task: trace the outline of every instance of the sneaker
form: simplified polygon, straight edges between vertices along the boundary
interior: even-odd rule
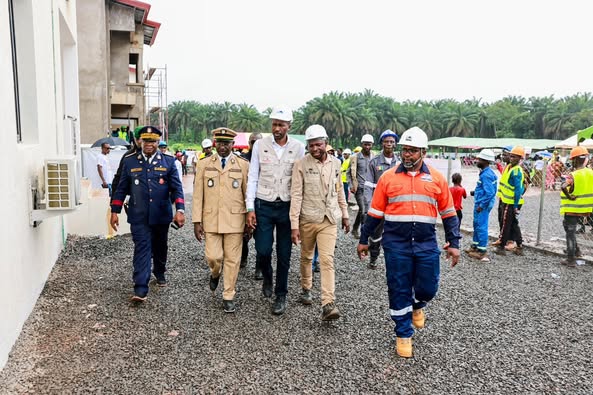
[[[318,273],[320,272],[319,262],[318,261],[314,261],[312,265],[312,268],[313,272]]]
[[[568,258],[560,261],[561,265],[566,266],[572,268],[576,267],[576,260],[574,259]]]
[[[525,255],[524,254],[524,250],[522,246],[517,246],[513,251],[516,255],[521,256]]]
[[[312,299],[311,290],[307,289],[302,289],[301,295],[299,300],[301,304],[306,305],[311,305],[312,303]]]
[[[353,230],[351,233],[353,238],[358,239],[356,240],[360,239],[360,234],[358,230]]]
[[[220,276],[216,278],[210,276],[209,284],[210,290],[214,292],[217,288],[220,280]]]
[[[412,323],[415,328],[420,329],[424,328],[425,324],[425,315],[423,310],[422,308],[420,309],[413,310],[412,315]]]
[[[375,258],[371,258],[367,266],[370,269],[376,269],[378,264],[377,263],[378,258],[376,256]]]
[[[412,338],[403,338],[397,337],[396,340],[396,350],[397,354],[401,357],[407,358],[411,358],[413,354],[413,351]]]
[[[225,313],[234,313],[236,309],[235,306],[235,304],[233,300],[223,300],[223,309]]]
[[[287,296],[284,295],[280,296],[276,296],[276,298],[272,306],[272,307],[271,311],[273,315],[281,315],[285,313],[286,309],[286,297]]]
[[[486,252],[478,251],[480,250],[475,249],[474,251],[470,251],[468,254],[469,257],[479,260],[481,260],[486,256]]]
[[[164,274],[156,276],[156,283],[158,287],[166,287],[168,284],[167,280]]]
[[[336,320],[340,317],[340,313],[334,302],[330,302],[322,307],[322,311],[321,320],[324,321]]]

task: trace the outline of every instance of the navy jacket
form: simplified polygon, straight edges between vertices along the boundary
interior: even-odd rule
[[[123,158],[121,178],[117,188],[114,192],[111,207],[113,213],[120,213],[126,196],[130,196],[128,212],[128,223],[147,223],[151,225],[171,223],[173,217],[171,202],[175,203],[176,209],[185,209],[182,185],[175,164],[175,158],[169,155],[158,153],[154,156],[151,163],[146,163],[143,155],[139,152],[129,154]]]

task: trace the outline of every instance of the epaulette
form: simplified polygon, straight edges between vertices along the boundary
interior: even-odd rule
[[[168,156],[172,158],[176,158],[175,157],[173,154],[166,152],[164,153],[160,153],[163,155]]]
[[[236,157],[243,160],[247,162],[249,162],[247,159],[241,156],[237,155],[234,156]]]
[[[135,152],[132,152],[128,154],[124,155],[124,158],[129,158],[127,157],[135,156],[137,153],[137,151],[133,151]]]

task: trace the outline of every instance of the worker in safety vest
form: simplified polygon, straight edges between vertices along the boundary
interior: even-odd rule
[[[574,169],[567,177],[561,186],[561,199],[560,214],[564,215],[563,226],[566,233],[567,251],[567,258],[561,261],[561,264],[571,267],[576,267],[576,258],[581,256],[581,252],[577,244],[576,236],[576,232],[579,220],[591,214],[593,210],[593,170],[587,167],[589,154],[587,149],[581,146],[577,146],[571,150],[570,157]]]
[[[447,254],[453,267],[457,264],[459,257],[459,240],[458,219],[446,178],[434,168],[423,162],[428,143],[427,134],[416,126],[403,133],[399,142],[402,164],[384,173],[377,183],[366,220],[363,226],[357,251],[361,259],[367,256],[369,248],[368,243],[369,237],[384,219],[384,229],[382,241],[385,258],[390,314],[395,323],[397,354],[403,357],[411,357],[413,328],[423,328],[425,324],[424,306],[437,294],[440,264],[440,252],[437,244],[436,229],[437,214],[441,216],[445,232]]]
[[[500,198],[499,209],[502,214],[502,224],[499,238],[500,244],[497,245],[494,252],[499,255],[506,255],[506,251],[507,242],[511,240],[515,240],[516,246],[513,250],[517,255],[523,255],[522,236],[518,221],[521,208],[524,203],[523,195],[524,191],[524,173],[520,163],[525,154],[525,149],[521,146],[516,146],[509,152],[509,164],[505,169],[500,179],[497,196]]]

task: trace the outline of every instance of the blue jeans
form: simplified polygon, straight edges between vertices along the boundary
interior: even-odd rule
[[[395,324],[396,337],[407,338],[412,337],[414,331],[412,327],[412,310],[423,308],[437,293],[440,273],[440,253],[438,249],[415,253],[410,250],[396,249],[383,244],[385,258],[390,314]]]
[[[285,296],[288,292],[288,275],[290,267],[290,262],[292,246],[291,237],[291,225],[289,216],[290,202],[274,201],[276,202],[269,202],[256,198],[255,203],[255,209],[257,224],[254,234],[257,259],[260,265],[264,279],[264,283],[271,284],[273,278],[272,255],[274,240],[274,228],[276,231],[277,243],[276,241],[277,263],[275,291],[276,296]]]

